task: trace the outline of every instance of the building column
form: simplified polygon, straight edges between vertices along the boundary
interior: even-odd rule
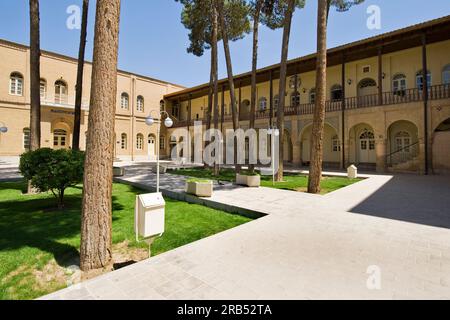
[[[270,95],[269,112],[269,126],[272,127],[273,111],[273,98],[274,100],[273,93],[273,71],[271,70],[269,75],[270,87],[270,92],[269,97]]]
[[[298,135],[299,133],[298,126],[298,122],[296,118],[295,120],[291,121],[291,132],[292,152],[292,163],[295,165],[300,166],[301,162],[301,158],[300,153],[301,152],[300,147],[300,143],[301,143]]]
[[[378,103],[379,105],[383,105],[383,75],[382,56],[382,47],[379,47],[378,50]]]
[[[375,140],[376,163],[376,171],[380,173],[386,172],[386,151],[387,143],[386,139],[382,138],[379,138]]]
[[[188,103],[188,108],[187,123],[187,127],[189,133],[191,121],[191,114],[192,106],[191,104],[192,94],[189,94]]]
[[[427,63],[427,46],[426,35],[425,32],[422,36],[422,64],[423,90],[424,124],[424,151],[423,149],[424,155],[424,174],[428,176],[429,168],[429,156],[428,152],[429,148],[428,123],[428,81],[427,76],[428,72]]]

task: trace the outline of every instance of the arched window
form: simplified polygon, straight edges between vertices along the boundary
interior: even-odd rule
[[[165,136],[163,135],[160,136],[159,146],[160,150],[164,150],[165,148]]]
[[[423,88],[424,79],[423,78],[423,70],[421,70],[416,73],[416,88],[419,88],[417,89],[422,90]],[[430,71],[427,71],[427,86],[430,87],[432,83],[432,76]]]
[[[267,108],[267,99],[265,97],[261,97],[259,100],[259,110],[262,112],[266,110]]]
[[[291,106],[298,106],[300,103],[300,93],[298,92],[293,92],[291,95]]]
[[[340,147],[340,143],[339,139],[337,135],[334,135],[332,138],[332,152],[339,152],[341,150]]]
[[[142,112],[144,112],[144,98],[142,96],[138,96],[137,99],[137,111]]]
[[[142,134],[137,134],[136,141],[136,149],[139,150],[143,150],[143,144],[144,138]]]
[[[45,79],[40,79],[40,95],[41,99],[45,99],[46,98],[47,90],[47,83]]]
[[[309,93],[309,100],[310,104],[315,104],[316,98],[316,92],[315,88],[312,88]]]
[[[60,104],[68,103],[66,102],[68,101],[67,96],[68,91],[67,88],[67,83],[62,80],[57,80],[55,83],[55,103]]]
[[[338,101],[342,100],[343,94],[342,90],[342,86],[338,84],[336,84],[331,87],[331,100],[334,101]]]
[[[129,108],[129,95],[126,93],[122,93],[121,96],[121,109],[123,109],[128,110]]]
[[[23,95],[23,77],[20,73],[16,72],[13,72],[10,76],[10,90],[9,90],[11,95],[16,95],[20,96]]]
[[[24,128],[23,131],[23,147],[26,151],[30,150],[31,145],[30,134],[30,129],[28,128]]]
[[[406,87],[406,76],[403,74],[398,74],[393,77],[393,90],[394,94],[399,95],[405,95]]]
[[[127,135],[126,133],[122,133],[121,136],[121,149],[125,150],[126,148],[127,150]]]
[[[443,84],[448,85],[450,84],[450,63],[443,68],[442,75],[442,80]]]

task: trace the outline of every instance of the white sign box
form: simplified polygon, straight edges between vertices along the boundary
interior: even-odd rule
[[[165,221],[165,202],[161,193],[152,193],[148,194],[144,194],[136,196],[135,215],[135,232],[140,236],[144,238],[160,235],[164,233]]]

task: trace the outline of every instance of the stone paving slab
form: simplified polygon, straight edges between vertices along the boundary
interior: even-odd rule
[[[444,180],[420,177],[374,175],[363,181],[324,196],[306,194],[268,188],[217,187],[211,200],[264,213],[264,217],[149,259],[49,295],[41,299],[406,299],[450,299],[450,230],[425,223],[420,224],[378,216],[369,210],[363,213],[352,212],[393,182],[406,180],[406,184],[415,183],[430,189],[439,188],[450,199],[450,190],[446,189]],[[368,290],[367,285],[369,266],[374,266],[380,271],[381,286],[380,290]],[[123,178],[131,182],[152,186],[154,180],[149,173],[136,172]],[[439,217],[445,216],[445,208],[427,195],[423,198],[429,207],[435,205],[435,214]],[[178,191],[184,184],[179,176],[178,182],[168,175],[161,184]],[[413,191],[412,197],[419,196]]]

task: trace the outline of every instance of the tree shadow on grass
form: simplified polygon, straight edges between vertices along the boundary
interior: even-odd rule
[[[79,255],[82,195],[80,194],[69,194],[65,196],[65,209],[58,209],[56,201],[53,196],[42,198],[27,198],[27,196],[23,195],[14,200],[0,202],[0,251],[15,250],[25,247],[37,248],[41,251],[52,254],[59,266],[66,266],[79,263]],[[8,185],[7,189],[13,190],[13,189],[22,191],[26,188],[26,184],[19,183]],[[124,207],[117,202],[117,198],[113,195],[113,210],[120,210]],[[113,215],[113,220],[121,219]]]

